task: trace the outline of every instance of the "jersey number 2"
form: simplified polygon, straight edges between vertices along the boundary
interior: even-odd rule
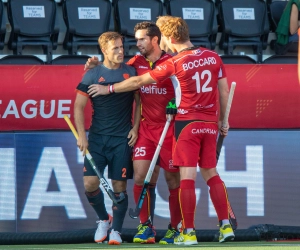
[[[192,79],[196,81],[196,89],[197,93],[203,93],[212,91],[212,87],[208,87],[209,82],[210,83],[212,76],[211,72],[209,70],[205,70],[201,72],[201,79],[198,71],[196,72],[192,78]],[[201,89],[201,81],[199,80],[204,80],[202,79],[206,78],[206,80]]]

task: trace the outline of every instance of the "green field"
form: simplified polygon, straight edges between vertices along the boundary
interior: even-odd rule
[[[201,242],[197,244],[199,245],[189,246],[161,245],[158,244],[148,245],[129,243],[124,243],[119,246],[114,245],[90,243],[86,244],[67,244],[45,245],[0,245],[0,249],[6,250],[13,249],[27,250],[32,249],[38,250],[39,249],[57,250],[84,249],[90,250],[103,249],[116,249],[120,250],[129,249],[178,249],[183,249],[196,250],[200,249],[209,250],[219,249],[223,250],[242,249],[240,250],[251,249],[263,250],[274,249],[292,249],[300,249],[300,241],[292,241],[270,242],[262,241],[256,242],[250,241],[252,242],[232,242],[223,244],[212,242]]]

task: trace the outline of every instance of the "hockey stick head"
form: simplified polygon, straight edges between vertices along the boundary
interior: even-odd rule
[[[125,198],[125,196],[124,192],[123,192],[116,194],[111,190],[108,192],[107,192],[113,202],[117,204],[121,203]]]
[[[137,207],[136,207],[134,211],[131,207],[129,210],[129,216],[133,219],[137,219],[140,213],[140,211],[141,209]]]

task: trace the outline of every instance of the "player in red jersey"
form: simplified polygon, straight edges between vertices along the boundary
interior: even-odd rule
[[[138,139],[134,147],[134,155],[133,159],[134,169],[134,197],[136,204],[142,191],[145,178],[166,121],[166,107],[168,103],[175,95],[170,79],[161,82],[157,86],[152,84],[144,86],[140,89],[142,119],[141,119]],[[170,192],[169,201],[170,216],[171,221],[165,236],[160,240],[160,244],[170,244],[174,243],[174,238],[178,235],[177,226],[181,220],[181,216],[178,195],[180,180],[178,168],[173,167],[172,158],[172,146],[174,126],[174,122],[172,121],[161,149],[158,164],[159,165],[155,170],[152,177],[146,199],[144,201],[140,214],[140,223],[137,234],[134,237],[133,242],[142,243],[155,243],[155,232],[153,226],[153,220],[155,204],[155,190],[160,167],[164,169],[165,178]],[[172,56],[161,50],[159,46],[161,37],[160,29],[153,22],[141,22],[136,25],[134,30],[138,48],[141,54],[135,56],[127,62],[128,65],[133,66],[136,70],[139,76],[161,65]],[[97,64],[95,57],[89,60],[88,67],[91,68],[90,64]],[[92,86],[90,93],[94,94]],[[94,89],[98,88],[95,84]]]
[[[229,127],[222,127],[224,115],[228,98],[228,85],[225,70],[218,54],[208,49],[193,46],[189,39],[188,27],[183,18],[170,18],[161,28],[162,37],[170,49],[178,54],[153,70],[141,76],[133,77],[114,85],[113,90],[102,87],[97,90],[97,94],[109,94],[113,92],[126,92],[155,82],[158,87],[160,82],[170,77],[175,89],[178,112],[175,118],[175,129],[173,155],[173,164],[180,167],[180,188],[179,197],[182,216],[182,232],[173,240],[176,245],[190,245],[197,244],[194,221],[196,204],[195,185],[198,163],[203,178],[209,187],[210,196],[217,213],[220,225],[220,231],[219,242],[224,242],[234,238],[234,233],[229,221],[228,202],[225,185],[218,174],[216,168],[216,142],[218,131],[226,137]],[[219,104],[217,98],[219,95]]]

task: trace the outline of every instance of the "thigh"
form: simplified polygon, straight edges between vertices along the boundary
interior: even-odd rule
[[[104,145],[105,147],[105,142],[103,136],[101,135],[89,135],[89,145],[88,149],[95,162],[96,166],[103,175],[104,171],[104,170],[107,165],[107,159],[103,151]],[[96,174],[94,170],[88,160],[85,156],[84,163],[84,169],[83,167],[84,176],[96,176]]]
[[[122,137],[110,136],[110,138],[106,145],[105,150],[105,154],[108,160],[108,177],[113,180],[117,180],[122,181],[129,179],[132,179],[133,175],[132,149],[128,144],[128,138],[124,137]]]
[[[155,152],[156,146],[153,140],[151,131],[150,130],[145,123],[146,122],[141,122],[140,125],[138,137],[137,141],[134,147],[134,151],[133,158],[134,161],[147,160],[151,161],[153,157]]]

